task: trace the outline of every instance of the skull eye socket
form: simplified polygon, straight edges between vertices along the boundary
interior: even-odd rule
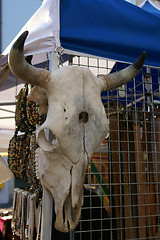
[[[79,122],[82,123],[87,123],[88,121],[89,116],[87,112],[81,112],[79,115]]]

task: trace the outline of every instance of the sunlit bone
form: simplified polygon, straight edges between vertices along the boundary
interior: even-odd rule
[[[72,66],[63,67],[52,73],[44,69],[39,69],[28,64],[25,60],[23,50],[24,43],[28,33],[26,30],[15,43],[12,48],[9,55],[9,62],[10,68],[14,75],[27,82],[34,85],[45,89],[46,94],[48,101],[48,111],[46,120],[37,130],[37,141],[41,149],[39,149],[39,171],[41,183],[52,193],[55,203],[55,207],[56,219],[55,226],[58,230],[66,232],[75,228],[78,223],[83,202],[83,186],[85,174],[88,162],[94,151],[100,144],[109,131],[109,126],[104,107],[101,101],[101,91],[114,89],[130,81],[138,74],[142,67],[145,59],[145,52],[140,56],[137,61],[128,67],[118,72],[106,75],[94,76],[90,70],[84,67]],[[49,129],[53,133],[56,138],[56,144],[49,142],[45,136],[45,129]],[[63,210],[65,216],[63,218]]]

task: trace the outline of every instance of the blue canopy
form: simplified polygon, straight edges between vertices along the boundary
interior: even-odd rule
[[[148,0],[143,3],[145,4],[142,4],[142,9],[143,9],[159,17],[160,17],[160,7],[158,8],[159,7],[155,5],[157,4],[150,2],[152,1],[148,1]],[[141,5],[140,6],[141,8]]]
[[[130,103],[134,101],[136,101],[146,94],[145,100],[147,105],[147,93],[148,91],[146,87],[150,85],[143,83],[144,79],[143,74],[145,74],[147,71],[146,67],[143,67],[141,73],[136,76],[135,81],[136,82],[132,81],[127,84],[126,83],[125,90],[126,92],[124,97],[121,97],[119,93],[119,89],[114,90],[109,92],[109,96],[108,97],[106,92],[102,93],[102,98],[103,102],[104,102],[108,101],[104,99],[112,99],[116,100],[118,95],[118,100],[122,102],[125,105]],[[152,80],[151,81],[152,85],[153,99],[151,100],[159,100],[159,80],[160,70],[155,68],[151,68],[150,70],[151,72],[151,76]],[[147,11],[158,16],[159,15],[160,17],[160,11],[156,6],[155,4],[153,5],[151,0],[145,0],[140,7],[146,11]],[[120,62],[117,62],[114,66],[111,72],[115,72],[115,71],[123,69],[129,65],[129,64],[124,63]],[[138,107],[142,105],[143,101],[141,101],[137,103]],[[132,92],[133,88],[134,90],[134,95]]]
[[[67,49],[80,52],[129,63],[134,62],[141,52],[145,50],[147,53],[145,64],[149,66],[160,67],[160,18],[157,16],[147,11],[129,3],[123,0],[60,0],[60,38],[62,46]]]

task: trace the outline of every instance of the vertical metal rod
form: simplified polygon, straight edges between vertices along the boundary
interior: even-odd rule
[[[45,240],[46,239],[51,240],[52,234],[51,236],[52,232],[52,221],[53,199],[51,193],[45,188],[43,188],[43,194],[42,211],[42,221],[41,236],[41,240]]]
[[[45,240],[45,239],[49,240],[54,239],[54,235],[52,239],[52,229],[53,225],[52,221],[53,205],[53,198],[50,192],[45,188],[43,188],[43,194],[42,211],[42,221],[41,236],[41,240]],[[51,73],[55,71],[58,67],[58,59],[55,52],[51,52],[50,54],[49,69]],[[47,137],[50,142],[51,140],[51,135],[49,131],[47,132],[46,133]]]

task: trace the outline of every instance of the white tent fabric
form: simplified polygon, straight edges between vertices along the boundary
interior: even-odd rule
[[[14,135],[15,127],[15,106],[14,104],[16,100],[15,98],[16,92],[19,92],[23,85],[24,84],[21,84],[16,87],[7,89],[3,91],[0,92],[1,105],[0,108],[0,152],[6,152],[8,151],[9,141],[12,137]],[[8,103],[8,105],[5,104]],[[9,104],[12,103],[12,105]]]
[[[142,8],[146,2],[149,2],[151,5],[159,10],[160,10],[160,5],[152,0],[143,0],[143,2],[139,4],[139,8],[140,6]]]
[[[56,0],[52,1],[48,0],[43,0],[43,2],[41,6],[29,20],[11,42],[7,47],[2,54],[4,55],[8,55],[13,44],[24,31],[29,31],[29,34],[25,42],[24,49],[24,54],[27,55],[34,55],[33,57],[32,64],[36,64],[46,60],[46,53],[52,52],[56,50],[61,50],[60,37],[60,0]],[[95,57],[95,56],[71,50],[65,49],[64,48],[64,53],[69,54],[77,55],[81,56],[82,55],[88,57]]]
[[[2,55],[7,55],[16,39],[25,31],[28,30],[29,34],[25,43],[25,45],[24,49],[25,55],[32,55],[40,53],[52,52],[56,48],[60,47],[59,32],[60,32],[59,13],[59,0],[49,1],[51,0],[44,0],[41,6],[29,20],[24,26],[13,40],[4,51]]]
[[[9,142],[10,140],[13,136],[14,135],[14,131],[12,130],[1,130],[0,128],[0,150],[1,154],[3,151],[4,153],[8,151]]]
[[[15,115],[15,105],[16,99],[15,97],[16,95],[20,90],[23,86],[23,84],[21,84],[16,87],[7,89],[3,91],[0,92],[0,130],[5,129],[14,130],[15,128],[15,119],[14,121]]]
[[[25,55],[34,55],[32,63],[35,64],[46,60],[46,54],[55,50],[55,48],[59,48],[60,46],[59,34],[60,30],[59,17],[59,0],[49,1],[51,0],[43,0],[41,7],[40,7],[24,26],[3,52],[3,56],[8,54],[13,44],[20,35],[25,31],[29,31],[29,34],[25,43],[24,49]],[[17,93],[19,92],[23,85],[19,85],[19,86],[5,90],[0,92],[1,105],[0,110],[0,151],[7,151],[9,142],[14,133],[15,125],[14,115],[15,109],[15,105],[10,105],[6,106],[6,102],[7,103],[15,102],[15,88]],[[36,58],[37,55],[38,61]],[[2,104],[5,103],[5,105]],[[9,110],[7,111],[4,110]]]

